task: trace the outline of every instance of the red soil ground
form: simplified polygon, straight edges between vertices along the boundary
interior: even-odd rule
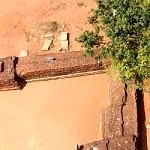
[[[4,57],[10,55],[19,55],[20,50],[24,49],[28,49],[31,54],[37,54],[42,53],[41,48],[43,43],[43,39],[41,38],[48,29],[47,27],[51,21],[55,21],[59,24],[60,28],[58,30],[55,34],[56,35],[54,45],[52,52],[58,52],[57,40],[57,36],[58,32],[62,29],[61,26],[64,26],[64,31],[70,32],[70,50],[80,50],[80,45],[75,41],[75,37],[77,37],[83,30],[91,28],[90,27],[87,22],[87,18],[90,14],[92,8],[96,7],[94,0],[46,0],[25,0],[27,1],[19,0],[9,0],[5,1],[0,1],[0,8],[1,12],[0,17],[0,47],[1,51],[0,53],[0,57]]]

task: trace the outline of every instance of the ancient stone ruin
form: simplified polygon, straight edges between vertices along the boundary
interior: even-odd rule
[[[45,79],[46,80],[54,78],[60,78],[65,75],[66,76],[71,76],[83,75],[88,72],[98,71],[102,71],[106,68],[109,63],[105,62],[99,63],[93,58],[86,58],[79,52],[68,52],[64,53],[59,53],[42,55],[22,57],[19,58],[15,57],[9,57],[0,59],[0,90],[14,90],[22,88],[22,84],[26,82]],[[126,90],[126,85],[122,83],[118,84],[112,79],[110,79],[110,101],[111,105],[102,113],[103,115],[102,120],[103,126],[103,140],[97,141],[82,145],[77,147],[78,150],[137,150],[136,144],[137,130],[137,111],[135,97],[135,91],[131,88],[129,92],[127,88]]]
[[[51,54],[39,55],[23,57],[11,57],[0,59],[0,71],[0,90],[7,90],[18,89],[23,86],[21,84],[29,81],[38,80],[46,80],[54,78],[62,78],[62,76],[67,76],[71,77],[72,76],[76,76],[85,74],[89,72],[97,71],[101,71],[105,68],[105,64],[98,64],[96,60],[94,58],[88,59],[90,58],[86,58],[80,53],[82,52],[67,52],[65,53],[55,53]]]
[[[137,128],[137,112],[135,96],[135,91],[131,88],[128,92],[128,96],[127,94],[127,90],[125,84],[121,83],[117,84],[113,79],[110,79],[110,106],[105,110],[104,111],[102,115],[103,119],[102,118],[103,127],[102,125],[103,131],[103,140],[93,142],[83,145],[76,149],[81,150],[137,150],[136,140],[138,135],[136,134],[138,133]]]
[[[12,89],[14,90],[19,89],[19,85],[17,81],[17,77],[15,73],[15,57],[9,57],[1,59],[0,60],[0,90],[12,90]]]

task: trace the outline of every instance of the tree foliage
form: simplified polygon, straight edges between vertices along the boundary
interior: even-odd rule
[[[143,0],[96,0],[97,4],[97,9],[93,10],[93,15],[89,19],[89,23],[93,25],[95,29],[91,32],[89,31],[85,31],[79,36],[78,40],[82,45],[85,49],[85,53],[91,56],[95,56],[100,59],[109,58],[114,68],[119,72],[119,76],[128,84],[131,80],[135,80],[135,84],[139,89],[143,87],[143,81],[150,77],[150,4],[149,0],[141,1]],[[98,34],[101,30],[105,32],[106,36],[110,38],[110,42],[105,45],[103,41],[103,37]],[[95,52],[96,49],[96,54]]]

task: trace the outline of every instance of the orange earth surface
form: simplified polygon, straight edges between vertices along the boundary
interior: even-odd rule
[[[87,18],[90,16],[91,10],[93,8],[96,6],[94,0],[6,0],[4,1],[0,1],[0,11],[1,9],[0,18],[0,57],[4,57],[9,55],[13,55],[18,56],[21,50],[29,50],[29,54],[39,54],[46,53],[41,51],[43,43],[43,37],[45,33],[49,32],[50,28],[51,22],[55,21],[58,25],[58,29],[54,34],[55,36],[53,48],[50,52],[58,52],[58,47],[57,36],[60,31],[66,31],[70,34],[69,38],[70,44],[70,50],[79,50],[81,49],[80,45],[74,39],[85,29],[92,28],[88,24]]]
[[[91,142],[94,140],[98,140],[102,139],[102,129],[101,114],[101,110],[109,106],[108,95],[108,91],[109,85],[107,76],[102,74],[95,75],[91,75],[87,76],[70,78],[39,82],[28,83],[23,90],[13,91],[8,91],[0,92],[0,150],[60,150],[58,149],[67,150],[76,150],[76,144],[81,144]]]
[[[101,110],[109,105],[108,98],[108,79],[106,75],[93,75],[67,79],[32,83],[28,83],[24,89],[20,91],[14,91],[0,92],[0,150],[56,150],[60,149],[67,150],[72,150],[76,149],[76,144],[81,144],[90,142],[94,140],[99,140],[102,138],[101,117]],[[9,0],[5,1],[0,1],[0,57],[13,56],[19,56],[21,50],[28,50],[30,55],[39,54],[43,54],[46,52],[40,51],[43,44],[43,35],[48,32],[52,21],[58,24],[58,29],[53,33],[55,37],[53,49],[46,53],[57,52],[58,52],[57,37],[60,31],[66,31],[70,34],[69,38],[70,42],[70,51],[81,50],[80,44],[79,44],[74,40],[84,29],[88,29],[92,28],[88,25],[87,18],[90,14],[92,8],[96,6],[94,0],[24,0]]]

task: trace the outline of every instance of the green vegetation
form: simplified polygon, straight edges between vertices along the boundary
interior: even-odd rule
[[[137,89],[143,89],[143,85],[144,81],[150,77],[150,0],[96,0],[97,4],[97,9],[93,10],[93,15],[89,19],[89,23],[93,25],[94,28],[93,31],[85,31],[78,37],[77,41],[81,43],[82,47],[84,47],[86,56],[90,56],[95,57],[100,60],[107,58],[111,61],[113,69],[115,69],[119,75],[119,76],[124,82],[128,84],[134,80]],[[100,34],[101,31],[104,31],[106,35],[110,40],[110,42],[104,43],[104,38]]]

